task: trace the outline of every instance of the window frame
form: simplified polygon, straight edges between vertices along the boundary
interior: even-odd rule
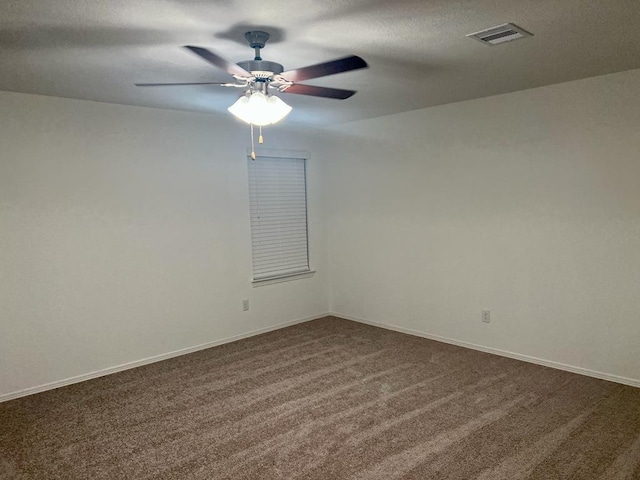
[[[255,150],[256,160],[252,160],[251,155],[251,149],[248,147],[246,156],[247,160],[247,176],[248,188],[250,233],[251,245],[251,282],[253,287],[256,287],[278,283],[313,277],[316,272],[312,267],[312,259],[310,242],[309,215],[309,192],[308,171],[310,156],[307,151],[258,148]],[[308,270],[303,271],[271,276],[255,279],[253,256],[254,256],[253,245],[253,228],[251,218],[251,185],[249,168],[252,162],[258,162],[261,158],[278,158],[303,160],[305,168],[304,175],[305,198],[306,238],[307,262]]]

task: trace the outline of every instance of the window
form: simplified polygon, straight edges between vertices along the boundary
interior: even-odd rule
[[[306,158],[298,158],[282,155],[258,155],[255,161],[248,158],[253,278],[254,282],[287,277],[308,272],[310,273],[308,253],[306,181]]]

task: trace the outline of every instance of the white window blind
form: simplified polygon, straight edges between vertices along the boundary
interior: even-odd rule
[[[256,160],[248,160],[253,270],[253,281],[286,276],[309,271],[307,223],[306,178],[306,159],[300,158],[258,156]]]

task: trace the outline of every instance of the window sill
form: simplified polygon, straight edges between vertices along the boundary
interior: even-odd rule
[[[291,281],[305,278],[309,278],[313,277],[316,271],[307,271],[303,272],[291,274],[275,277],[271,277],[252,281],[252,287],[257,287],[279,283]]]

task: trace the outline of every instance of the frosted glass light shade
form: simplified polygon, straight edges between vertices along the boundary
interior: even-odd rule
[[[276,123],[283,119],[292,111],[292,107],[287,104],[282,100],[278,97],[274,96],[270,96],[268,100],[271,110],[273,117],[272,123]]]
[[[260,92],[253,92],[248,96],[244,96],[237,100],[228,110],[232,114],[244,122],[258,126],[263,126],[273,124],[278,122],[291,112],[292,108],[279,98],[275,96],[267,96]]]

